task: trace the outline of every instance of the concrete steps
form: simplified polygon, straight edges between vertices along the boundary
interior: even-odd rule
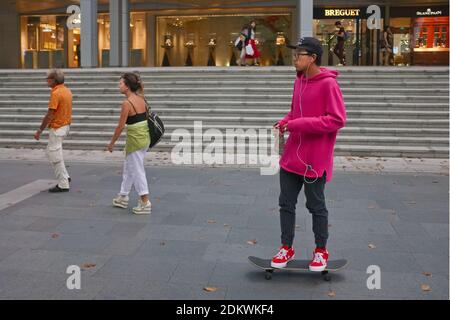
[[[424,154],[429,158],[448,158],[448,147],[444,147],[434,146],[430,147],[424,146],[373,146],[337,144],[335,148],[335,155],[342,156],[348,155],[366,157],[399,157],[422,158]],[[73,140],[66,140],[64,144],[65,149],[86,150],[105,150],[108,141],[90,140]],[[25,148],[44,148],[46,144],[46,140],[39,141],[34,141],[30,139],[15,139],[15,145],[12,145],[9,139],[0,138],[0,145],[7,148],[18,148],[19,146]],[[238,144],[224,145],[224,153],[230,151],[237,154],[236,150],[244,150],[245,154],[255,154],[252,150],[258,151],[258,145],[253,145],[247,143],[243,144]],[[162,151],[171,152],[175,144],[162,141],[158,146],[158,151]],[[196,146],[202,146],[203,150],[207,147],[207,144],[194,144],[184,144],[186,150],[193,152],[199,147]],[[118,141],[115,148],[119,149],[124,147],[124,141]],[[183,147],[183,144],[178,144],[179,149]]]
[[[449,68],[422,67],[400,68],[360,67],[345,67],[338,70],[341,74],[339,79],[347,109],[347,126],[341,130],[337,140],[336,151],[337,155],[402,157],[448,157],[449,117]],[[156,149],[169,151],[183,139],[176,135],[177,141],[171,141],[171,134],[177,129],[185,129],[193,139],[200,141],[201,136],[194,132],[194,121],[202,121],[203,130],[217,129],[225,135],[226,129],[240,129],[244,133],[236,135],[244,141],[236,146],[224,146],[232,150],[242,147],[256,147],[252,141],[245,141],[250,129],[266,131],[260,138],[270,141],[270,129],[273,123],[289,111],[295,73],[291,67],[250,68],[162,68],[140,69],[148,101],[165,122],[167,133]],[[117,122],[123,97],[118,92],[118,79],[125,69],[107,69],[89,70],[66,70],[66,82],[74,94],[73,123],[70,134],[65,143],[66,149],[99,149],[109,142]],[[45,87],[45,72],[41,70],[0,70],[0,147],[25,147],[42,148],[45,144],[45,133],[41,142],[33,141],[33,135],[47,109],[49,89]],[[118,142],[123,145],[123,136]],[[203,148],[210,142],[204,141]],[[208,132],[204,136],[208,141]]]
[[[444,119],[448,118],[448,111],[433,111],[427,110],[423,111],[407,110],[349,110],[348,109],[347,114],[348,119],[367,118],[378,119],[384,119],[387,117],[393,119],[425,119],[432,120],[437,118]],[[169,119],[171,118],[178,119],[179,115],[188,113],[190,117],[196,118],[205,117],[213,119],[213,117],[228,117],[236,114],[236,110],[232,109],[218,108],[153,108],[162,117]],[[0,106],[0,115],[17,118],[19,122],[22,115],[30,115],[41,117],[42,113],[46,111],[46,108],[40,107],[38,108],[30,106],[26,107],[19,107],[15,109]],[[120,115],[120,108],[77,108],[73,110],[73,117],[91,117],[95,119],[96,115],[101,114],[107,116],[115,116],[117,119]],[[248,109],[244,111],[250,120],[256,116],[264,123],[266,118],[279,118],[284,116],[288,110],[276,109]]]
[[[159,111],[177,109],[191,110],[192,109],[204,109],[208,110],[219,109],[232,110],[232,112],[258,110],[264,109],[269,110],[278,110],[284,113],[289,111],[290,105],[286,105],[286,102],[274,101],[228,101],[169,101],[151,102],[151,106],[154,110]],[[448,103],[442,102],[438,103],[418,102],[413,103],[403,102],[357,102],[346,102],[347,112],[359,110],[399,111],[448,111]],[[12,110],[30,108],[32,111],[34,108],[46,110],[49,102],[45,100],[2,100],[0,103],[0,109]],[[90,109],[98,109],[107,111],[112,110],[120,110],[121,101],[116,100],[88,101],[79,100],[74,107],[74,111]]]

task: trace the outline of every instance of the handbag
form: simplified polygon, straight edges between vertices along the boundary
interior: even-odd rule
[[[237,38],[234,43],[235,47],[239,50],[243,50],[242,49],[243,44],[240,36],[238,37]]]
[[[250,42],[245,48],[246,52],[247,55],[252,56],[254,55],[254,51],[252,46]]]
[[[149,148],[151,148],[155,146],[161,139],[164,134],[165,130],[164,125],[162,121],[156,113],[152,112],[151,111],[150,107],[146,99],[144,97],[145,105],[146,105],[147,121],[149,130],[150,140],[150,144]]]

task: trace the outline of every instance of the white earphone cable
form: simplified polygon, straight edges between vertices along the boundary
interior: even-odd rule
[[[316,172],[312,166],[306,163],[300,158],[299,153],[300,148],[302,143],[302,134],[300,131],[299,136],[299,143],[296,154],[298,159],[305,165],[305,169],[304,178],[305,183],[311,184],[317,181],[319,177],[318,173]],[[302,104],[302,97],[307,87],[309,79],[306,76],[306,82],[304,90],[303,87],[303,80],[304,79],[300,78],[301,83],[300,84],[300,109],[301,117],[303,117]],[[306,175],[308,171],[312,171],[315,175],[315,177],[313,181],[308,181]],[[306,73],[307,74],[309,70],[311,63],[310,63],[307,68]]]

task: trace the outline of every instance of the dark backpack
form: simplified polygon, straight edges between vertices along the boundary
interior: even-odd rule
[[[344,38],[343,36],[345,42],[346,41],[350,38],[350,36],[345,30],[344,33]]]

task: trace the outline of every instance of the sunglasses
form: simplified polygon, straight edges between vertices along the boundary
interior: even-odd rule
[[[307,53],[294,53],[293,56],[294,59],[297,59],[301,56],[311,56],[312,54],[305,52]]]

